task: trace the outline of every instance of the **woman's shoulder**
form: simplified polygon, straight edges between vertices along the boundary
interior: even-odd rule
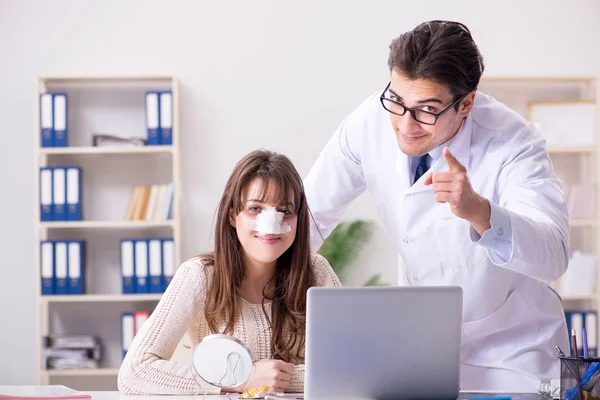
[[[330,265],[327,259],[320,254],[315,252],[311,252],[311,263],[315,269],[326,267]]]
[[[311,262],[315,275],[315,280],[316,286],[342,286],[337,275],[326,258],[321,255],[317,253],[311,253]]]
[[[213,269],[213,265],[210,256],[211,255],[201,254],[192,257],[183,262],[178,268],[177,272],[187,275],[196,279],[200,282],[204,282],[211,279]]]

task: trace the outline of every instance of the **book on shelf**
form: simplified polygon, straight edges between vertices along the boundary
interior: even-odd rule
[[[142,147],[146,145],[146,140],[142,138],[136,137],[127,137],[115,135],[107,134],[102,134],[98,133],[92,135],[92,147]]]
[[[41,147],[66,147],[68,144],[68,97],[66,93],[42,93],[40,96],[40,143]]]
[[[122,355],[123,359],[126,355],[133,340],[150,316],[151,312],[147,310],[138,310],[134,312],[125,312],[121,314],[121,335]]]
[[[136,185],[133,188],[125,215],[125,220],[132,221],[160,221],[172,219],[173,186],[172,182],[167,184],[145,185]]]
[[[43,355],[45,368],[49,370],[58,370],[81,369],[99,368],[103,353],[103,349],[100,339],[91,335],[63,335],[61,336],[49,336],[45,337]]]
[[[64,349],[78,349],[95,348],[96,345],[101,344],[100,340],[97,336],[91,335],[48,335],[43,337],[43,344],[45,348]]]
[[[65,166],[50,166],[40,167],[40,175],[39,186],[40,196],[39,200],[40,204],[40,213],[41,221],[45,222],[50,221],[78,221],[82,220],[82,166],[70,165]]]
[[[580,309],[582,310],[573,310],[565,311],[565,315],[568,332],[575,330],[576,336],[576,342],[578,354],[582,354],[583,347],[582,332],[584,328],[586,328],[589,351],[589,356],[596,357],[598,353],[598,312],[593,310]],[[570,342],[570,354],[575,354],[572,344]]]
[[[67,239],[63,240],[42,240],[40,243],[40,253],[41,295],[80,295],[86,293],[85,283],[86,267],[86,241],[78,239]]]
[[[122,290],[122,294],[164,293],[173,278],[175,270],[174,240],[172,238],[126,238],[121,240],[120,246]]]

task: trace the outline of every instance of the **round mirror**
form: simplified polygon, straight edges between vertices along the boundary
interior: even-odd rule
[[[205,337],[195,346],[193,357],[193,366],[198,376],[209,384],[223,388],[232,388],[244,383],[248,380],[251,374],[253,364],[251,352],[241,341],[231,336],[223,334],[214,334]]]

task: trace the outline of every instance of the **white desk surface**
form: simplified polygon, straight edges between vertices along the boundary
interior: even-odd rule
[[[124,395],[116,391],[90,391],[82,393],[90,394],[93,400],[138,400],[142,399],[159,400],[165,400],[169,399],[174,400],[216,400],[217,398],[220,400],[228,400],[226,394],[216,395],[209,395],[186,396],[181,395],[177,396],[164,396],[166,395],[154,396]],[[526,399],[540,399],[544,398],[536,393],[520,393],[512,392],[508,394],[511,395],[513,400]],[[477,397],[491,397],[507,393],[500,391],[477,391]],[[238,394],[230,393],[228,398],[235,400],[240,398]],[[469,392],[468,392],[471,396],[475,392]]]
[[[143,395],[124,395],[117,391],[82,391],[82,393],[89,394],[91,395],[93,400],[139,400],[143,398],[144,400],[148,399],[161,400],[173,399],[182,400],[216,400],[219,396],[219,400],[227,400],[226,394],[221,394],[220,396],[214,395],[205,395],[207,396],[199,395],[195,396],[191,395],[176,395],[172,396],[162,395],[151,396]],[[238,394],[230,393],[228,398],[236,400],[240,398]]]

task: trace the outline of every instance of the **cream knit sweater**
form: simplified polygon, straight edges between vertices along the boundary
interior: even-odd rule
[[[208,327],[204,314],[205,301],[208,284],[200,258],[193,258],[184,263],[178,268],[172,281],[153,312],[135,337],[121,366],[118,376],[118,389],[125,394],[219,394],[220,389],[196,378],[191,364],[184,364],[170,360],[180,340],[186,333],[196,343],[206,336],[214,333]],[[242,299],[239,316],[233,335],[249,348],[255,361],[272,358],[270,349],[271,339],[271,332],[261,304],[252,304]],[[314,253],[311,258],[315,270],[316,286],[341,286],[340,281],[326,259]],[[287,391],[302,392],[304,383],[304,364],[294,365],[291,386]],[[266,314],[271,317],[270,303],[265,303]],[[211,267],[206,267],[208,279],[212,277]]]

